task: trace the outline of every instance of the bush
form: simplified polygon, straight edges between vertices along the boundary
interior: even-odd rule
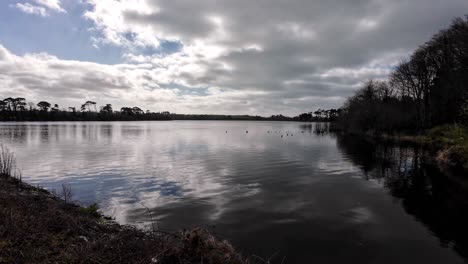
[[[95,204],[92,204],[87,207],[85,207],[81,208],[82,211],[86,213],[96,217],[100,217],[102,216],[100,212],[99,211],[99,207],[97,203],[93,203]]]
[[[433,140],[444,145],[457,145],[462,146],[468,144],[468,128],[464,126],[456,124],[448,125],[439,126],[434,128],[429,131],[429,135],[431,138]]]
[[[429,131],[429,135],[433,143],[439,146],[438,147],[442,149],[441,154],[439,159],[452,164],[458,165],[464,168],[464,169],[468,169],[468,127],[461,125],[454,124],[452,125],[445,125],[434,128]]]

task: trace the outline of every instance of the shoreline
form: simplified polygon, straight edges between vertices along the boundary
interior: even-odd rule
[[[437,127],[418,133],[411,134],[402,132],[393,134],[383,133],[350,132],[342,131],[335,131],[339,134],[363,138],[367,140],[372,139],[381,142],[386,142],[408,144],[412,144],[426,148],[431,152],[430,158],[442,168],[447,168],[461,170],[468,173],[468,128],[457,125],[446,125]]]
[[[16,178],[0,175],[0,263],[234,263],[253,263],[248,259],[243,257],[228,241],[219,239],[208,231],[200,228],[195,228],[174,233],[164,231],[154,227],[149,231],[142,230],[132,226],[119,224],[99,212],[97,205],[83,207],[68,201],[65,188],[61,197],[44,189],[32,186]]]
[[[141,120],[30,120],[32,121],[24,120],[19,121],[17,120],[10,121],[0,120],[0,124],[5,123],[44,123],[73,122],[109,122],[107,123],[116,122],[160,122],[183,121],[199,121],[203,122],[210,121],[218,121],[247,122],[285,122],[304,123],[308,123],[312,124],[317,123],[332,123],[329,121],[311,121],[289,120],[284,120],[262,119],[258,120],[252,119],[173,119],[153,120],[147,119],[149,120]]]

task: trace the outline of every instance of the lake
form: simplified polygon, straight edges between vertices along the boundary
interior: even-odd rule
[[[424,150],[408,146],[385,144],[374,144],[355,138],[339,136],[327,133],[327,124],[282,122],[199,121],[164,121],[160,122],[88,122],[0,123],[0,140],[15,152],[26,182],[60,192],[62,184],[71,186],[74,200],[84,205],[97,203],[105,214],[114,217],[120,223],[149,228],[154,221],[164,230],[175,230],[199,226],[208,228],[222,238],[228,239],[242,252],[272,259],[274,263],[374,263],[465,263],[468,256],[468,185],[461,175],[441,172],[424,158]]]

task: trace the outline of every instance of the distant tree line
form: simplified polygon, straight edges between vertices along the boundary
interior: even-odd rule
[[[46,101],[41,101],[36,104],[31,102],[27,102],[25,98],[12,98],[11,97],[0,100],[0,121],[122,121],[145,120],[246,120],[269,121],[292,121],[296,119],[281,115],[273,115],[269,117],[242,115],[193,115],[169,113],[168,111],[158,112],[145,111],[139,107],[123,107],[118,110],[114,110],[111,104],[106,104],[98,108],[97,103],[93,101],[87,101],[80,106],[79,110],[75,107],[60,108],[58,104],[53,104]]]
[[[41,101],[36,104],[26,101],[26,99],[21,97],[15,98],[8,97],[0,101],[0,121],[121,121],[144,120],[171,120],[170,112],[163,112],[157,113],[148,111],[144,111],[138,107],[123,107],[118,111],[113,110],[112,104],[107,104],[97,109],[97,103],[92,101],[87,101],[81,105],[80,109],[73,107],[64,108],[60,109],[58,104],[52,104],[46,101]]]
[[[342,109],[319,109],[313,112],[303,113],[298,116],[294,117],[295,122],[296,121],[307,122],[331,122],[337,120],[337,119],[340,115],[342,111]]]
[[[407,59],[402,61],[393,71],[387,81],[367,81],[363,87],[347,100],[340,112],[337,123],[343,130],[355,131],[391,132],[405,130],[421,130],[448,123],[467,123],[468,119],[468,15],[465,19],[461,18],[455,19],[450,27],[437,33],[432,39],[421,46]]]

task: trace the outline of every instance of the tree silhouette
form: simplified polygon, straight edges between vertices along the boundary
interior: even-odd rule
[[[133,109],[130,107],[122,107],[120,112],[123,114],[128,115],[133,115]]]
[[[25,110],[26,102],[25,98],[18,97],[13,100],[13,107],[15,112],[19,110],[19,111],[23,111]]]
[[[91,106],[95,107],[94,108],[94,112],[97,112],[96,107],[96,102],[90,101],[88,101],[84,103],[81,107],[81,111],[84,112],[87,110],[89,112],[91,112]]]
[[[15,99],[11,97],[7,97],[9,98],[5,98],[3,101],[6,105],[6,110],[11,111],[13,111],[14,107],[14,105]]]
[[[318,109],[318,110],[314,112],[315,116],[319,118],[321,118],[321,113],[322,115],[321,109]]]
[[[48,110],[51,106],[51,104],[45,101],[42,101],[37,104],[37,105],[41,111],[47,112]]]
[[[94,108],[94,112],[97,112],[96,106],[96,102],[90,101],[86,102],[89,104],[87,105],[92,105]]]
[[[141,108],[137,107],[133,107],[132,110],[133,113],[136,114],[141,115],[139,114],[144,114],[144,112]]]
[[[112,105],[110,104],[106,104],[103,108],[102,106],[101,112],[104,113],[112,113],[113,111]]]
[[[60,111],[59,110],[59,105],[58,104],[54,104],[54,107],[50,110],[54,112]]]
[[[3,111],[7,110],[8,105],[7,102],[6,103],[3,99],[1,102],[0,100],[0,110]]]

